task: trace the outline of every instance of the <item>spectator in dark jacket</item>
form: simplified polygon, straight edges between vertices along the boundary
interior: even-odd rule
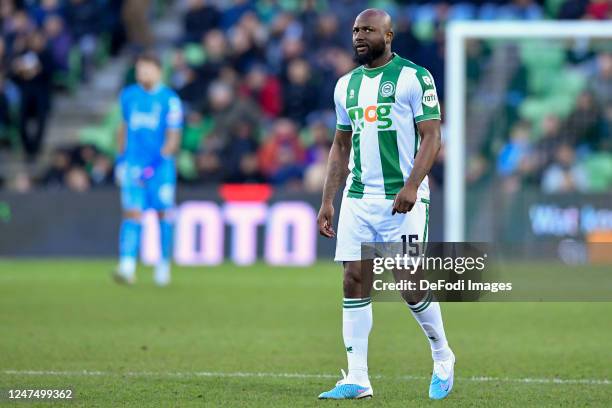
[[[184,32],[184,42],[190,42],[199,43],[204,35],[209,31],[218,27],[219,26],[221,14],[214,4],[207,0],[188,0],[188,8],[183,20]]]
[[[287,81],[283,88],[283,98],[284,104],[283,115],[302,125],[306,122],[308,114],[315,110],[318,104],[317,89],[313,84],[311,80],[311,67],[304,59],[295,59],[290,62],[287,73]]]
[[[70,0],[70,4],[66,9],[66,21],[73,37],[80,50],[82,56],[83,74],[83,78],[87,79],[93,67],[96,48],[96,36],[100,31],[101,11],[102,11],[95,0]]]
[[[47,118],[49,113],[51,102],[51,88],[52,60],[46,45],[44,36],[38,32],[34,32],[25,39],[25,47],[17,52],[12,64],[13,76],[21,94],[21,115],[20,132],[22,143],[28,159],[33,160],[39,151],[45,131]]]
[[[54,71],[69,71],[69,60],[70,50],[72,46],[72,40],[68,31],[66,30],[64,22],[60,16],[56,15],[52,15],[47,18],[44,23],[44,32],[47,37],[50,51],[54,67]]]

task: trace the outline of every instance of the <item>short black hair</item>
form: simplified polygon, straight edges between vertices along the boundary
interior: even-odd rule
[[[151,51],[144,51],[138,55],[136,59],[136,63],[141,62],[139,61],[154,63],[158,68],[162,69],[162,64],[160,59],[158,55],[155,53]]]

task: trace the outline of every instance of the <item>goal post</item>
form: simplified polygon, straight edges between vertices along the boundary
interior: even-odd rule
[[[577,22],[546,21],[538,22],[508,21],[487,22],[475,21],[459,21],[449,23],[446,33],[445,78],[445,141],[446,157],[444,183],[444,240],[448,242],[461,242],[465,240],[466,226],[466,107],[468,103],[466,95],[466,61],[466,41],[471,39],[482,40],[501,40],[552,39],[560,40],[567,39],[593,39],[612,38],[612,25],[608,22],[583,21]]]

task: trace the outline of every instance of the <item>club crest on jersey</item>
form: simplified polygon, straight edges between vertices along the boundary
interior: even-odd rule
[[[390,81],[385,81],[387,82],[382,83],[380,87],[380,95],[383,97],[389,97],[393,95],[395,91],[395,87],[394,83]]]

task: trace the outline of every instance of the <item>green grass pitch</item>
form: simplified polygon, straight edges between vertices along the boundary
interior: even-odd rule
[[[0,389],[19,388],[74,388],[76,399],[63,405],[70,407],[177,407],[192,406],[331,407],[355,405],[402,407],[507,407],[612,406],[612,323],[612,303],[501,303],[443,304],[446,331],[457,358],[455,388],[447,400],[434,402],[426,398],[431,366],[428,343],[405,306],[398,303],[374,303],[374,329],[370,339],[370,369],[375,395],[371,401],[317,401],[317,394],[332,387],[346,363],[341,336],[341,271],[330,261],[307,268],[239,267],[227,264],[219,267],[175,268],[171,287],[161,289],[153,286],[150,269],[140,268],[136,287],[119,287],[109,279],[113,261],[52,260],[44,261],[20,261],[0,260]],[[62,404],[8,402],[3,394],[0,405],[51,407]]]

